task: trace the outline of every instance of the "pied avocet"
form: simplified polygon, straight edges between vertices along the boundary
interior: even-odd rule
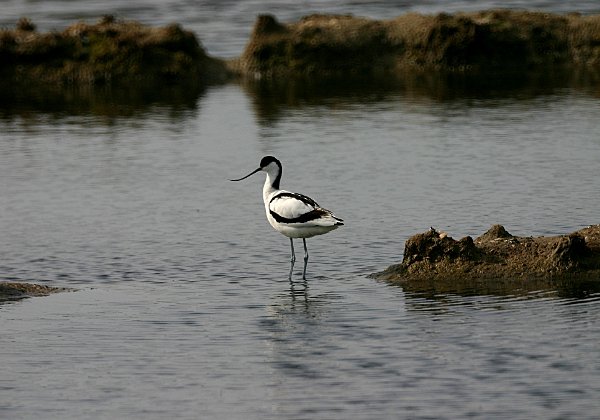
[[[272,156],[264,156],[261,161],[259,168],[245,176],[231,181],[240,181],[260,171],[266,172],[266,179],[263,189],[263,198],[267,219],[273,228],[284,235],[290,238],[291,252],[291,265],[289,277],[291,281],[293,267],[296,259],[294,249],[293,238],[302,238],[304,247],[304,258],[303,279],[306,279],[306,270],[308,258],[306,239],[318,235],[324,234],[344,224],[342,219],[338,218],[330,211],[321,207],[312,199],[302,194],[281,190],[280,185],[282,174],[282,166],[280,161]]]

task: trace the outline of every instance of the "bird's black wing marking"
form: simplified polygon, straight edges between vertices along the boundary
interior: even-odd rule
[[[288,224],[293,223],[305,223],[314,220],[318,219],[328,214],[325,210],[318,208],[294,218],[287,218],[282,216],[271,210],[270,211],[271,216],[279,223],[284,223]]]
[[[270,201],[269,206],[269,210],[271,215],[277,222],[289,224],[292,223],[304,223],[318,219],[329,214],[326,210],[320,208],[318,204],[311,198],[302,194],[289,192],[281,192],[273,197]],[[313,209],[296,217],[290,218],[281,215],[272,210],[271,209],[271,203],[277,199],[281,199],[282,198],[291,198],[299,201],[312,208]]]
[[[314,200],[309,197],[302,194],[289,192],[281,192],[273,197],[270,201],[271,204],[275,199],[288,197],[293,198],[294,198],[301,201],[306,204],[316,208],[320,207]]]

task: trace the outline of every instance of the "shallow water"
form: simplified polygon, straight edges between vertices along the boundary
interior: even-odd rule
[[[494,297],[479,290],[449,294],[409,291],[365,277],[401,260],[404,240],[432,225],[456,237],[482,234],[491,224],[501,223],[514,235],[542,235],[567,233],[598,221],[600,165],[600,104],[597,87],[571,77],[544,78],[539,75],[506,79],[435,78],[389,83],[321,84],[273,86],[232,84],[202,89],[169,86],[156,90],[107,88],[100,91],[4,89],[0,105],[0,280],[30,281],[77,289],[48,297],[0,303],[2,370],[0,377],[0,418],[253,418],[595,418],[600,409],[600,365],[597,354],[600,337],[600,292],[596,285],[576,285],[572,289],[514,290]],[[280,157],[284,165],[283,187],[309,195],[347,221],[338,231],[309,240],[308,281],[301,281],[301,261],[297,262],[293,284],[288,283],[289,243],[266,223],[261,196],[263,178],[258,174],[238,184],[226,180],[247,174],[266,153]]]
[[[165,418],[349,418],[564,417],[591,418],[598,412],[600,384],[597,348],[600,341],[598,291],[593,287],[567,291],[512,292],[507,296],[482,296],[477,290],[461,295],[409,292],[368,279],[366,275],[400,260],[404,239],[433,225],[456,236],[479,234],[498,221],[516,235],[565,233],[597,221],[600,141],[597,135],[600,103],[590,90],[564,87],[520,94],[444,97],[422,89],[378,88],[305,97],[263,88],[228,85],[201,91],[194,106],[183,106],[178,99],[141,107],[121,103],[84,109],[78,114],[41,112],[35,102],[3,113],[0,169],[2,278],[72,287],[79,291],[0,305],[4,369],[0,382],[0,411],[5,418]],[[296,267],[294,284],[288,284],[288,241],[268,227],[261,204],[261,175],[233,185],[226,180],[250,172],[263,154],[276,154],[284,163],[283,187],[310,194],[346,220],[345,227],[308,242],[311,255],[306,284],[300,280],[301,264]]]

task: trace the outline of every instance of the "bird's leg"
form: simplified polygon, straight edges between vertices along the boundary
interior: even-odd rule
[[[292,264],[295,263],[296,259],[295,254],[293,242],[293,240],[294,239],[290,238],[291,252],[291,262]]]
[[[304,252],[304,262],[303,275],[303,279],[306,280],[306,271],[308,259],[309,257],[305,238],[303,238]]]
[[[296,259],[294,249],[293,243],[293,239],[291,238],[290,237],[291,253],[291,261],[290,259],[291,264],[290,268],[289,277],[290,283],[292,280],[292,276],[294,264]]]

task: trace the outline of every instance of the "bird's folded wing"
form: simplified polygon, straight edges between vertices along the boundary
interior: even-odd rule
[[[318,207],[316,202],[308,197],[300,194],[286,192],[282,192],[273,197],[269,203],[269,210],[272,216],[280,223],[306,223],[323,217],[328,212]]]
[[[292,193],[286,193],[281,193],[275,196],[270,200],[269,209],[281,216],[292,219],[300,216],[313,210],[317,207],[313,201],[304,199],[304,196]]]

